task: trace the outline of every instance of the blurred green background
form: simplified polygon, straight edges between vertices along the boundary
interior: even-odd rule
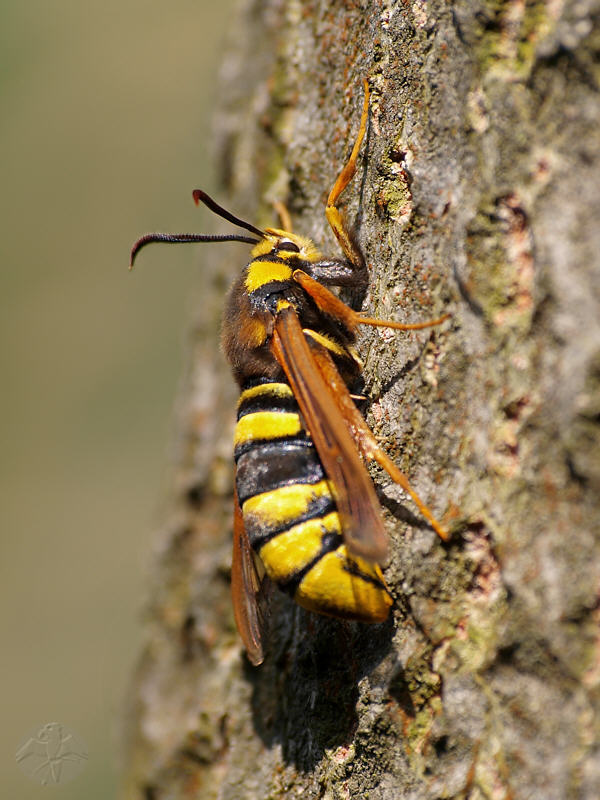
[[[207,224],[190,199],[193,186],[215,187],[210,161],[210,113],[231,0],[115,1],[4,0],[0,5],[2,219],[2,451],[2,725],[0,729],[0,773],[4,798],[111,798],[116,790],[123,697],[140,644],[142,612],[165,479],[173,403],[182,369],[186,329],[190,322],[198,262],[193,248],[174,248],[148,255],[133,274],[126,271],[132,240],[150,230],[202,230]],[[81,775],[70,783],[42,787],[19,771],[14,753],[34,726],[51,721],[61,722],[87,740],[90,761]]]

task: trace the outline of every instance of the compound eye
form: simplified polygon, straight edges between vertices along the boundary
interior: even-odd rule
[[[294,242],[287,240],[281,240],[278,244],[276,249],[280,251],[286,251],[290,252],[299,253],[300,249]]]

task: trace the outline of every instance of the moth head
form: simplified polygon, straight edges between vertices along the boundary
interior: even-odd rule
[[[287,260],[317,261],[321,258],[321,254],[309,238],[280,229],[272,228],[266,228],[263,235],[263,239],[254,246],[251,254],[253,258],[263,255],[271,254]]]

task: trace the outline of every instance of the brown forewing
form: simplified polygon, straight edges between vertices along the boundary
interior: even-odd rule
[[[244,524],[236,490],[234,497],[234,520],[231,586],[234,616],[237,627],[245,647],[248,658],[255,667],[264,661],[263,638],[263,615],[260,603],[261,582],[257,572],[254,556]]]
[[[347,426],[314,359],[297,316],[292,307],[286,307],[278,313],[271,344],[274,356],[284,370],[330,482],[340,517],[344,539],[351,553],[376,562],[384,561],[387,556],[387,540],[373,484],[362,462]]]

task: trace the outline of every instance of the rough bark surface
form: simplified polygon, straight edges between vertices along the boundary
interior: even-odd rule
[[[232,620],[228,586],[232,491],[231,440],[235,391],[218,350],[216,330],[225,286],[248,257],[238,245],[205,246],[206,278],[181,406],[179,447],[170,523],[161,540],[148,625],[147,646],[132,687],[127,798],[368,798],[380,800],[452,798],[597,799],[600,795],[600,523],[600,101],[599,2],[470,2],[354,0],[246,0],[233,21],[216,124],[224,199],[233,211],[260,225],[273,224],[272,200],[287,201],[296,229],[337,255],[323,212],[325,196],[350,149],[359,121],[363,76],[369,77],[372,93],[370,127],[355,179],[344,198],[372,273],[371,288],[364,307],[373,315],[415,321],[452,311],[452,321],[443,329],[403,335],[375,330],[361,338],[370,424],[421,495],[454,531],[450,544],[443,545],[399,490],[374,471],[393,549],[385,575],[396,601],[389,623],[377,626],[347,624],[308,614],[278,592],[273,599],[268,659],[256,670],[245,662]]]

